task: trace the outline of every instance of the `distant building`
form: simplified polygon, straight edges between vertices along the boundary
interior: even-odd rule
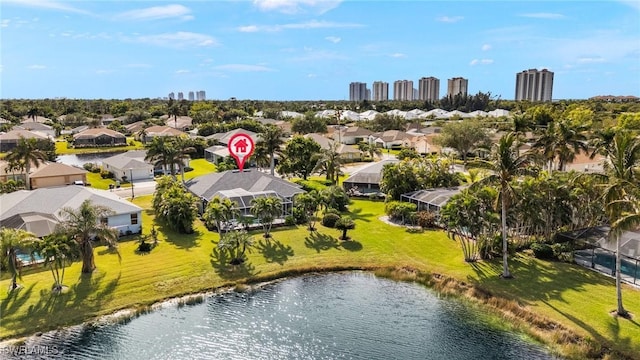
[[[189,91],[188,96],[188,100],[190,101],[194,101],[195,99],[195,95],[193,91]]]
[[[418,100],[433,102],[439,100],[439,96],[440,82],[438,78],[432,77],[424,77],[419,80]]]
[[[349,100],[352,101],[359,101],[368,100],[366,83],[356,82],[352,82],[349,86]]]
[[[201,101],[207,100],[206,99],[205,91],[203,90],[196,92],[196,100]]]
[[[183,92],[178,92],[178,100],[184,100],[184,96]]]
[[[389,85],[387,82],[377,81],[373,83],[373,95],[372,100],[375,101],[387,101],[389,98]]]
[[[466,96],[468,92],[468,80],[461,77],[456,77],[448,80],[447,96],[451,96],[451,97],[455,96],[459,94]]]
[[[414,90],[413,85],[413,81],[409,80],[398,80],[394,82],[394,100],[403,101],[409,101],[413,100],[413,96]]]
[[[171,92],[168,94],[168,98],[174,100],[175,100],[175,94],[174,92]]]
[[[536,69],[529,69],[516,74],[516,79],[515,100],[544,101],[552,101],[552,96],[554,73],[545,69],[539,71]]]

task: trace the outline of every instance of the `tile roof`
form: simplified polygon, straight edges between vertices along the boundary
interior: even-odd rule
[[[133,169],[148,168],[153,166],[144,160],[146,156],[146,150],[134,150],[118,154],[102,160],[102,163],[115,168],[120,169]]]
[[[382,178],[382,171],[385,165],[390,164],[394,164],[400,162],[396,159],[387,159],[377,162],[373,163],[368,166],[362,168],[358,171],[353,174],[343,181],[343,183],[378,184],[379,184]]]
[[[243,189],[252,193],[268,191],[273,191],[285,198],[290,198],[297,194],[304,192],[299,185],[290,182],[255,170],[247,170],[240,172],[235,170],[216,173],[212,173],[192,179],[186,182],[187,188],[198,197],[203,197],[209,200],[222,191],[227,191],[237,189]]]
[[[21,138],[26,138],[24,139],[32,138],[41,139],[45,139],[49,138],[46,135],[36,132],[20,129],[12,130],[4,134],[0,134],[0,141],[17,140]]]
[[[88,172],[83,169],[60,163],[54,162],[45,165],[39,168],[30,175],[30,179],[37,178],[50,177],[54,176],[69,175],[74,175],[85,174]]]
[[[113,130],[105,128],[91,128],[78,133],[73,135],[74,139],[83,138],[94,138],[99,136],[104,135],[116,138],[126,138],[125,135]]]

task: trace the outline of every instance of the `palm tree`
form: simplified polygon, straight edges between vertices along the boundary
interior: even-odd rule
[[[228,251],[231,258],[230,264],[234,265],[241,265],[244,261],[244,255],[247,250],[253,246],[253,240],[252,236],[245,231],[241,230],[236,230],[231,232],[226,236],[219,241],[218,246],[219,249]]]
[[[337,142],[333,142],[328,149],[324,149],[321,151],[321,155],[317,162],[313,172],[318,172],[326,175],[326,179],[330,181],[334,185],[338,182],[340,175],[342,175],[341,167],[344,161],[340,156],[338,149],[341,145]]]
[[[350,230],[354,229],[356,225],[352,218],[349,216],[343,216],[337,220],[335,225],[336,229],[341,230],[342,232],[341,240],[349,240],[349,237],[347,235],[347,231]]]
[[[172,143],[173,143],[177,151],[176,158],[177,164],[180,168],[182,182],[185,183],[184,169],[186,165],[185,164],[192,158],[188,155],[196,152],[195,146],[194,148],[188,138],[184,137],[178,137],[173,139]]]
[[[145,157],[145,161],[152,161],[156,167],[158,166],[162,166],[163,172],[166,175],[167,169],[165,158],[165,147],[167,146],[165,137],[154,137],[151,142],[147,144],[147,152]]]
[[[275,154],[280,154],[280,147],[284,144],[283,137],[283,132],[281,128],[271,125],[267,125],[264,129],[260,135],[261,141],[264,145],[269,156],[270,175],[275,175]]]
[[[184,183],[184,163],[189,157],[189,153],[195,152],[195,148],[191,146],[186,139],[180,138],[175,138],[155,137],[148,145],[145,160],[154,162],[154,166],[162,166],[165,174],[168,168],[171,175],[175,180],[175,172],[176,166],[181,169],[182,179]]]
[[[216,196],[207,204],[207,206],[203,216],[205,223],[209,228],[215,226],[220,235],[221,240],[228,230],[227,228],[227,223],[235,217],[240,212],[235,205],[230,199]]]
[[[36,253],[43,257],[44,261],[44,266],[48,266],[54,278],[54,284],[52,288],[53,292],[58,292],[62,291],[66,265],[70,265],[76,256],[77,252],[76,245],[71,238],[64,234],[55,233],[48,236],[44,237],[42,241],[38,243],[33,252]]]
[[[93,246],[92,239],[97,238],[105,241],[110,247],[115,248],[118,235],[118,231],[108,226],[107,217],[115,213],[110,209],[100,205],[95,205],[88,199],[82,202],[78,209],[67,207],[61,209],[61,215],[65,220],[59,224],[59,231],[74,239],[79,248],[80,254],[82,261],[82,273],[91,273],[96,268],[94,260]]]
[[[475,166],[491,171],[492,174],[475,183],[477,184],[484,185],[488,183],[498,183],[499,191],[498,196],[501,206],[501,225],[503,245],[503,278],[510,278],[512,277],[508,267],[508,249],[507,226],[507,210],[514,196],[514,190],[511,185],[511,181],[518,176],[527,174],[532,172],[531,166],[533,161],[529,153],[519,154],[517,146],[517,136],[513,133],[508,133],[502,137],[494,147],[490,156],[489,160],[479,160],[473,163]]]
[[[277,217],[282,215],[282,199],[276,196],[268,196],[262,197],[254,198],[252,202],[253,207],[251,209],[252,214],[258,218],[263,226],[264,232],[264,238],[270,238],[271,236],[270,232],[274,221]]]
[[[175,104],[173,104],[169,106],[167,111],[169,118],[169,120],[172,116],[174,120],[174,128],[177,128],[177,117],[181,115],[181,109],[179,104],[178,104],[173,103]]]
[[[5,228],[3,227],[0,231],[0,263],[8,270],[11,275],[11,282],[10,291],[15,290],[18,286],[16,279],[21,277],[21,264],[17,256],[17,250],[32,248],[38,240],[33,234],[21,229]]]
[[[605,165],[606,175],[608,179],[604,192],[605,204],[605,210],[611,225],[610,238],[616,242],[616,265],[615,269],[617,300],[617,314],[621,316],[629,316],[623,306],[621,286],[621,267],[620,236],[623,231],[630,229],[639,223],[640,217],[640,208],[638,204],[640,193],[640,177],[638,173],[640,166],[640,139],[629,132],[616,134],[610,147],[606,150],[608,161]]]
[[[358,149],[363,153],[367,154],[372,158],[370,159],[374,160],[376,155],[381,157],[382,153],[381,149],[374,144],[365,141],[361,141],[358,145]]]
[[[315,222],[317,219],[317,213],[319,210],[321,202],[321,197],[317,190],[313,190],[309,192],[301,194],[296,196],[296,204],[302,208],[305,212],[307,216],[308,226],[308,230],[312,232],[315,231]]]
[[[557,158],[558,164],[558,170],[565,171],[566,164],[572,162],[580,152],[588,153],[588,145],[585,133],[586,127],[583,125],[573,125],[568,121],[557,121],[549,123],[545,131],[533,145],[543,156],[547,160],[550,172],[553,172],[553,164]]]
[[[9,152],[5,158],[12,168],[17,168],[25,171],[25,183],[27,191],[31,189],[30,178],[30,174],[31,166],[38,166],[47,160],[47,154],[39,148],[37,139],[33,138],[26,139],[21,137],[16,147]]]

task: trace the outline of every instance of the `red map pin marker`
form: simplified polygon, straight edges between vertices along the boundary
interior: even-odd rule
[[[255,145],[253,139],[249,135],[242,133],[237,133],[231,137],[228,143],[228,149],[230,154],[235,160],[240,171],[242,171],[244,167],[245,162],[251,155],[255,149]]]

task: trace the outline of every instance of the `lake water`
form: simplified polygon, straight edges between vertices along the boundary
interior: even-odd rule
[[[488,317],[468,308],[465,303],[454,299],[439,298],[436,293],[419,285],[378,278],[367,273],[351,272],[298,277],[271,284],[251,293],[229,293],[213,295],[200,304],[179,308],[173,305],[139,317],[125,324],[108,324],[91,328],[79,326],[62,331],[47,333],[27,341],[26,346],[52,350],[45,358],[75,359],[340,359],[554,359],[543,347],[525,340],[519,336],[491,325]]]
[[[106,153],[104,152],[102,153],[73,154],[67,155],[58,155],[57,162],[72,166],[82,167],[86,163],[94,163],[100,165],[103,159],[122,153],[123,152],[110,152]]]

